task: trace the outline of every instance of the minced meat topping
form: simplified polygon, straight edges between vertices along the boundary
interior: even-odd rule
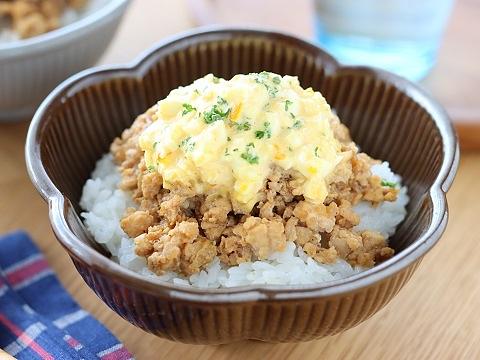
[[[303,248],[304,252],[320,263],[332,263],[341,258],[353,265],[370,267],[392,256],[394,252],[381,234],[373,231],[356,232],[354,228],[361,220],[351,207],[361,201],[368,201],[374,206],[384,201],[395,201],[399,190],[384,185],[379,177],[371,174],[370,167],[377,162],[359,151],[351,139],[347,128],[332,114],[328,120],[330,127],[343,155],[333,171],[329,172],[325,178],[327,192],[322,203],[312,201],[299,192],[297,169],[293,168],[286,170],[277,164],[272,163],[249,212],[237,207],[227,193],[212,188],[202,193],[191,187],[183,186],[166,188],[161,173],[147,166],[145,162],[145,152],[139,144],[139,139],[147,128],[158,119],[158,106],[154,106],[136,119],[132,126],[113,142],[111,150],[122,177],[120,188],[131,193],[137,207],[128,209],[120,224],[125,233],[135,241],[135,254],[145,257],[150,269],[159,275],[168,270],[187,275],[194,274],[209,265],[217,255],[223,264],[231,266],[258,259],[265,259],[274,252],[284,250],[287,242],[291,241]],[[254,136],[268,137],[268,129],[263,129]],[[187,114],[195,110],[185,105],[182,111]],[[225,113],[217,109],[220,115]]]

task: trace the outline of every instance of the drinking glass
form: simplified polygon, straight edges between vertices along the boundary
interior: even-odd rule
[[[340,61],[345,64],[366,65],[378,67],[394,72],[412,80],[419,80],[427,74],[435,63],[443,32],[453,5],[454,0],[315,0],[315,18],[316,38],[319,44],[332,54]]]

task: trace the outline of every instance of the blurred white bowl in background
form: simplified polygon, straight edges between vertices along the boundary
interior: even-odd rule
[[[62,81],[74,73],[94,65],[107,48],[115,33],[130,0],[106,0],[102,3],[97,0],[98,8],[91,8],[75,22],[50,32],[24,40],[0,42],[0,121],[27,120],[47,94]]]

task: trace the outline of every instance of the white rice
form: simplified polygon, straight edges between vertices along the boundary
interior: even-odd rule
[[[91,178],[85,183],[80,204],[86,211],[81,214],[88,229],[94,237],[96,241],[107,248],[119,264],[143,275],[151,277],[159,281],[181,285],[208,288],[230,287],[254,284],[294,285],[320,283],[347,277],[359,272],[364,269],[350,266],[345,260],[339,260],[334,264],[320,264],[308,256],[292,242],[287,243],[286,251],[274,253],[267,260],[250,262],[227,268],[217,258],[204,270],[187,278],[172,272],[159,276],[148,270],[145,258],[135,255],[133,241],[122,230],[119,223],[127,207],[134,206],[129,194],[116,188],[120,180],[120,175],[110,155],[105,155],[97,164]],[[387,236],[394,234],[397,225],[402,221],[406,214],[405,206],[408,202],[407,188],[402,186],[396,202],[385,202],[374,208],[364,201],[353,208],[361,218],[360,224],[356,226],[355,230],[375,230]],[[372,166],[372,172],[387,181],[401,183],[401,178],[390,170],[388,163]]]
[[[83,9],[79,11],[77,11],[71,8],[67,8],[62,15],[60,19],[60,23],[62,27],[70,24],[96,11],[105,5],[112,0],[89,0]],[[10,29],[10,26],[7,21],[0,18],[0,43],[5,42],[9,42],[21,40],[16,32]]]

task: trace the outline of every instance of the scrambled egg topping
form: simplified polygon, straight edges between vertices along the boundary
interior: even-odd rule
[[[140,136],[139,145],[144,152],[145,162],[149,171],[157,171],[162,175],[164,188],[171,189],[181,187],[193,189],[197,194],[218,193],[228,197],[237,212],[248,213],[259,199],[259,194],[273,165],[288,170],[293,169],[297,175],[293,182],[296,194],[300,194],[313,203],[322,203],[327,195],[327,185],[325,179],[343,158],[338,141],[334,137],[329,121],[333,115],[329,105],[321,94],[310,89],[303,89],[296,77],[286,76],[282,77],[273,73],[263,72],[235,76],[229,81],[215,77],[211,74],[197,80],[191,85],[173,90],[164,100],[159,101],[154,121]]]

